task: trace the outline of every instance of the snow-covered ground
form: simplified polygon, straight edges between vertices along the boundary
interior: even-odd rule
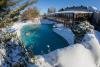
[[[44,56],[39,57],[39,59],[37,61],[37,66],[42,67],[57,67],[55,66],[62,67],[96,67],[96,65],[94,61],[93,57],[90,51],[84,48],[85,47],[80,44],[75,44],[74,46],[70,46],[66,48],[60,49],[59,49],[48,54]]]
[[[74,35],[72,31],[68,28],[66,28],[61,24],[57,25],[56,23],[56,28],[53,28],[53,31],[61,36],[66,40],[68,40],[66,41],[70,44],[74,44]]]
[[[53,24],[57,22],[46,20],[47,19],[43,20],[42,20],[41,24]]]
[[[40,22],[34,22],[29,20],[24,22],[19,21],[15,23],[12,27],[12,29],[16,30],[17,36],[20,37],[20,31],[23,26],[28,25],[36,24],[40,24]]]
[[[94,58],[98,67],[100,67],[100,44],[98,39],[96,35],[97,35],[96,32],[97,31],[95,31],[91,33],[87,33],[84,38],[83,40],[83,44],[86,48],[91,50],[91,51],[94,56]],[[100,32],[97,33],[100,35]],[[99,35],[99,37],[100,37],[100,36]]]
[[[95,32],[94,32],[97,39],[98,39],[98,40],[100,44],[100,32],[95,30]]]
[[[4,56],[6,56],[6,50],[4,48],[0,47],[0,67],[4,62]]]

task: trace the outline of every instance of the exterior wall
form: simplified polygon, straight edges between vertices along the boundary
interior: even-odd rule
[[[94,12],[92,18],[92,23],[96,24],[100,24],[100,12]]]
[[[48,15],[48,17],[52,17],[61,18],[68,20],[77,21],[85,21],[85,20],[89,21],[89,17],[90,18],[92,14],[90,13],[58,13],[56,14],[57,13]]]
[[[92,25],[94,25],[96,30],[99,30],[100,32],[100,12],[94,12],[91,19]]]

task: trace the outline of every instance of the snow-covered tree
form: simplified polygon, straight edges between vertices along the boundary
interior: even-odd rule
[[[25,0],[0,0],[0,27],[5,27],[11,25],[11,23],[15,22],[15,20],[17,20],[19,15],[22,10],[23,10],[28,6],[34,3],[35,2],[37,1],[35,0],[28,0],[25,2],[20,6],[17,5]],[[14,7],[18,6],[18,8],[13,9],[9,9],[12,7],[15,6]]]
[[[81,42],[81,41],[84,36],[84,34],[87,34],[85,33],[92,31],[90,30],[95,28],[89,23],[90,22],[84,21],[82,22],[77,22],[73,23],[72,27],[71,28],[73,32],[75,35],[75,43],[77,43]]]
[[[35,17],[36,19],[39,15],[39,10],[35,7],[33,8],[29,8],[25,11],[23,13],[21,16],[21,19],[24,20],[34,20]]]

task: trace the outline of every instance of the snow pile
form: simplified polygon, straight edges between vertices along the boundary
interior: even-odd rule
[[[32,24],[32,21],[24,21],[26,22],[22,21],[24,22],[19,21],[15,23],[14,24],[12,27],[13,28],[17,29],[16,30],[21,28],[23,26],[28,24]]]
[[[99,42],[100,44],[100,32],[95,30],[95,35]]]
[[[65,26],[61,23],[58,24],[56,24],[52,27],[59,27],[57,28],[63,27]]]
[[[12,27],[12,29],[15,29],[18,37],[20,38],[20,31],[23,26],[28,25],[36,24],[40,24],[40,22],[34,22],[30,20],[22,22],[16,22]]]
[[[74,44],[74,35],[72,31],[68,28],[66,28],[62,26],[55,28],[52,30],[61,36],[65,39],[66,39],[69,44]]]
[[[4,48],[0,47],[0,65],[1,67],[4,62],[4,57],[6,56],[6,52]]]
[[[62,67],[96,67],[93,57],[89,50],[88,50],[85,48],[84,47],[82,44],[75,44],[74,46],[70,47],[67,48],[59,52],[58,57],[58,61]]]
[[[95,33],[87,33],[84,38],[83,40],[83,44],[84,44],[86,48],[90,49],[92,53],[94,56],[94,58],[98,67],[100,67],[100,45],[98,40],[94,34]]]
[[[17,30],[19,30],[25,25],[35,24],[37,24],[29,20],[27,21],[20,22],[22,21],[20,21],[15,23],[12,27],[13,28]]]
[[[85,47],[81,45],[83,44],[75,44],[74,46],[70,46],[63,49],[59,49],[44,56],[39,56],[37,60],[37,64],[35,64],[39,67],[53,67],[57,66],[60,67],[58,66],[63,67],[96,67],[96,65],[94,61],[93,57],[90,51],[85,48],[83,48]]]

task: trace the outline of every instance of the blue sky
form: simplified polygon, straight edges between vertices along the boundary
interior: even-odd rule
[[[46,12],[49,7],[56,7],[54,8],[59,9],[66,6],[66,0],[38,0],[37,4],[36,5],[42,12]]]
[[[54,7],[58,9],[62,8],[63,7],[77,5],[83,5],[90,6],[94,6],[98,8],[100,11],[100,0],[38,0],[38,3],[37,1],[36,5],[42,13],[46,12],[49,7]]]
[[[89,6],[94,6],[98,8],[100,11],[100,0],[38,0],[36,4],[35,5],[40,11],[42,13],[47,12],[47,9],[50,7],[55,7],[58,11],[58,9],[63,8],[69,6],[74,6],[78,5],[78,6],[82,5]],[[33,5],[30,6],[33,7]],[[27,1],[29,0],[24,0]]]

